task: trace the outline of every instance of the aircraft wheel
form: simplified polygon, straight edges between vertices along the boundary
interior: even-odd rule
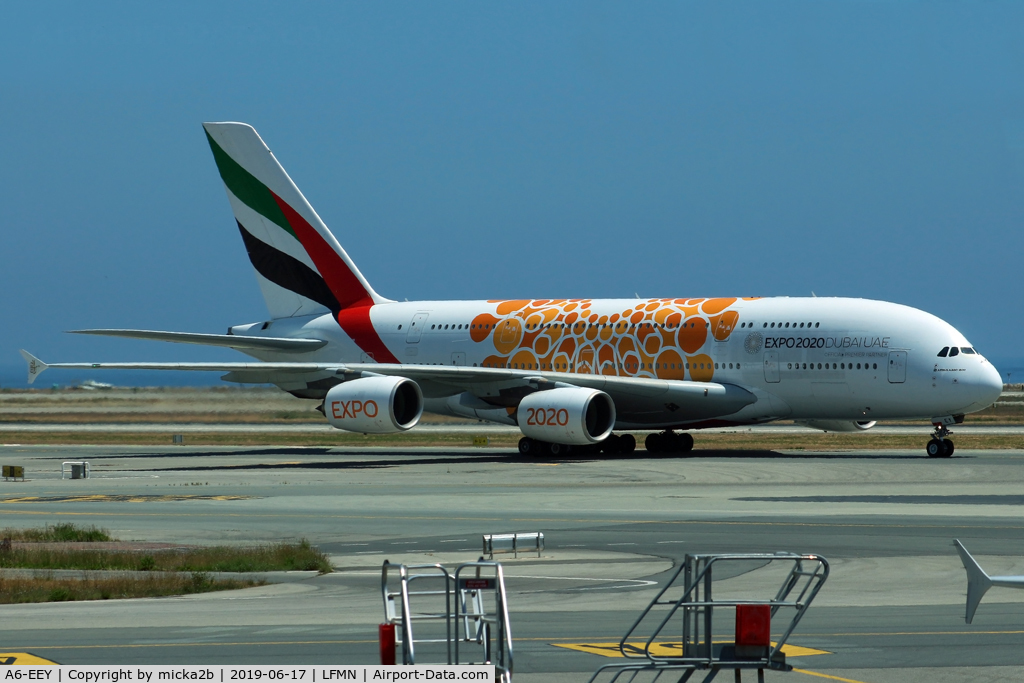
[[[679,447],[680,452],[689,452],[693,450],[694,444],[694,440],[691,434],[687,433],[683,433],[678,435]]]
[[[657,433],[651,433],[646,436],[645,441],[645,447],[648,452],[653,453],[661,453],[665,448],[665,444],[661,434]]]
[[[522,437],[518,443],[518,449],[521,454],[526,455],[533,455],[539,450],[537,442],[528,437]]]
[[[620,453],[621,445],[620,436],[611,433],[604,441],[599,444],[599,447],[602,453],[610,455]]]
[[[623,454],[630,454],[634,452],[636,448],[636,438],[631,434],[618,435],[619,443],[619,452]]]
[[[928,457],[943,457],[945,453],[945,447],[942,441],[935,439],[931,439],[926,446],[926,450]]]
[[[562,444],[554,443],[548,443],[547,446],[547,450],[550,455],[555,457],[560,456],[567,455],[570,449],[570,446]]]
[[[943,443],[945,447],[943,457],[947,458],[952,456],[954,452],[954,444],[950,439],[945,439]]]

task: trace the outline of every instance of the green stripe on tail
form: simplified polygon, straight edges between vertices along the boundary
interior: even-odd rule
[[[254,176],[236,162],[206,133],[218,169],[224,183],[235,196],[250,208],[281,227],[294,237],[299,239],[285,217],[269,189]]]

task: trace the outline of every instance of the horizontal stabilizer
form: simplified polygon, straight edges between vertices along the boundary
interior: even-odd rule
[[[91,329],[69,331],[72,333],[180,343],[226,347],[242,350],[258,350],[288,352],[309,352],[323,347],[328,342],[317,339],[300,339],[273,337],[261,337],[227,334],[184,333],[180,332],[122,329]]]
[[[32,384],[38,376],[40,374],[49,367],[49,366],[23,349],[19,352],[26,361],[28,365],[28,384]]]
[[[970,624],[983,596],[993,584],[991,580],[958,539],[954,542],[967,574],[968,584],[965,621]]]

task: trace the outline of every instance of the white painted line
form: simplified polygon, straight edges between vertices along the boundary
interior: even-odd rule
[[[466,542],[468,539],[449,539],[447,540],[441,540],[438,542],[443,543],[462,542]]]
[[[561,548],[586,547],[582,544],[564,544],[557,547]]]
[[[639,545],[636,543],[629,542],[626,542],[622,543],[613,543],[605,544],[608,546],[632,546]]]
[[[545,576],[523,575],[514,575],[506,574],[506,580],[521,579],[535,579],[563,581],[579,581],[600,582],[618,584],[632,584],[628,587],[645,587],[657,585],[657,581],[622,579],[612,579],[581,577],[559,577]],[[620,586],[613,585],[591,588],[581,588],[575,590],[606,590],[616,588]],[[545,591],[521,591],[526,593],[541,592]]]
[[[390,544],[395,545],[413,545],[418,543],[418,541],[412,541],[410,542],[393,542]]]
[[[370,544],[368,543],[343,543],[339,545],[346,546],[367,546]]]
[[[670,541],[662,541],[656,542],[659,544],[678,544],[685,543],[685,541],[677,540],[674,540]]]
[[[383,554],[382,551],[360,551],[353,554],[367,555],[365,554]]]

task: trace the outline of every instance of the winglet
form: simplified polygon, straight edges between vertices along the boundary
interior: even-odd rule
[[[991,579],[969,553],[959,540],[953,540],[959,554],[967,574],[968,585],[965,620],[967,624],[971,624],[975,613],[984,595],[992,585]]]
[[[28,384],[32,384],[38,376],[40,374],[49,367],[49,366],[23,349],[19,352],[26,361],[28,365]]]

